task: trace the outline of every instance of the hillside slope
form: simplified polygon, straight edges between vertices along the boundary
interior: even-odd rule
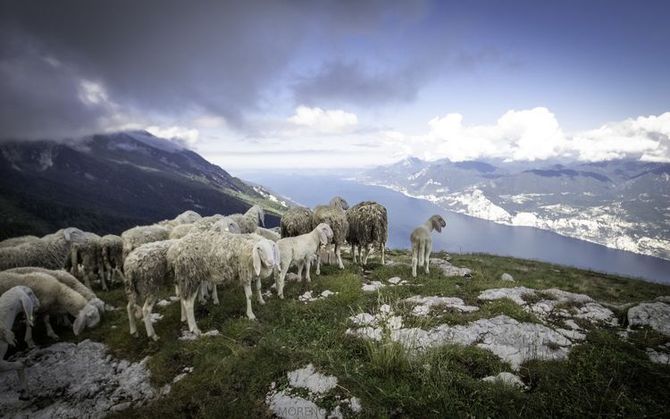
[[[101,234],[118,233],[134,225],[151,223],[174,216],[190,208],[202,214],[243,212],[254,203],[261,203],[264,207],[282,211],[281,201],[258,186],[251,186],[209,162],[196,153],[142,131],[134,131],[93,136],[65,142],[45,141],[0,142],[0,239],[27,234],[43,235],[67,226],[74,226]],[[279,222],[276,214],[268,213],[267,222],[271,227]]]

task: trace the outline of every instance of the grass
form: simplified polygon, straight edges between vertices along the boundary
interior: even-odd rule
[[[617,304],[642,301],[670,293],[668,286],[530,261],[479,254],[451,255],[453,264],[473,268],[473,278],[444,278],[435,270],[407,286],[385,287],[378,293],[361,293],[362,269],[348,265],[344,271],[325,265],[321,277],[313,276],[311,288],[303,283],[287,283],[284,302],[272,296],[264,307],[254,303],[257,323],[244,318],[244,296],[238,286],[220,287],[221,305],[199,307],[195,315],[202,331],[218,328],[222,335],[188,342],[177,341],[182,329],[178,303],[154,310],[165,316],[154,327],[161,338],[157,343],[147,339],[139,322],[140,338],[129,336],[122,290],[100,293],[103,299],[122,309],[106,315],[102,325],[78,338],[61,333],[68,341],[88,338],[107,343],[115,356],[135,361],[148,357],[154,385],[163,386],[188,365],[194,367],[194,372],[175,385],[169,395],[148,405],[124,412],[118,417],[267,417],[269,413],[263,401],[271,383],[286,385],[286,373],[312,362],[320,372],[339,377],[337,392],[344,397],[356,396],[362,400],[364,417],[559,416],[665,416],[670,410],[670,368],[650,363],[643,349],[668,342],[668,338],[648,330],[633,332],[629,342],[621,340],[612,329],[590,329],[585,343],[575,347],[566,361],[528,361],[518,372],[530,389],[525,392],[480,380],[511,368],[490,352],[474,347],[444,346],[413,356],[392,342],[373,343],[345,335],[351,314],[376,311],[381,304],[390,303],[408,325],[427,328],[439,323],[461,324],[504,313],[520,321],[539,321],[507,299],[479,304],[476,296],[484,289],[519,285],[538,289],[554,287],[587,294],[598,300]],[[397,301],[417,294],[455,296],[482,308],[477,312],[466,314],[448,311],[428,319],[414,320],[407,314],[412,307]],[[411,279],[408,265],[380,266],[374,258],[367,279],[383,281],[393,276]],[[339,294],[306,305],[296,299],[308,288],[319,293],[327,288]],[[390,259],[409,260],[405,251],[389,251]],[[512,273],[517,283],[499,281],[502,272]]]

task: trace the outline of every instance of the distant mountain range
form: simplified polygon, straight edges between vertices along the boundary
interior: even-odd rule
[[[189,208],[203,214],[243,212],[256,202],[271,210],[265,219],[268,225],[278,225],[278,215],[288,203],[261,186],[248,184],[207,161],[198,154],[170,141],[158,138],[144,131],[133,131],[98,135],[68,141],[0,141],[0,239],[25,234],[42,235],[67,226],[74,226],[101,234],[117,233],[136,225],[147,224],[173,217]]]
[[[670,259],[670,164],[622,160],[588,163],[515,163],[468,161],[464,162],[452,162],[447,159],[429,162],[414,158],[409,158],[393,164],[365,171],[357,180],[399,191],[407,195],[429,200],[446,209],[503,224],[536,227],[618,249]]]

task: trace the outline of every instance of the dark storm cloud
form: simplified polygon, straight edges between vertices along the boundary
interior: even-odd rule
[[[0,24],[4,32],[0,50],[1,91],[3,110],[1,136],[30,136],[52,132],[75,132],[98,129],[107,122],[119,117],[115,112],[133,115],[185,116],[191,113],[221,115],[232,125],[245,126],[245,115],[256,110],[266,89],[280,78],[304,41],[313,37],[336,36],[343,33],[365,33],[390,15],[386,2],[303,2],[145,1],[17,1],[3,2]],[[81,84],[86,80],[98,83],[117,107],[81,101]],[[413,4],[392,9],[391,17],[410,15],[420,9]]]

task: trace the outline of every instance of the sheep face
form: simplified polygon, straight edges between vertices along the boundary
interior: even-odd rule
[[[252,259],[254,271],[257,276],[260,275],[262,268],[271,269],[279,265],[280,257],[278,248],[275,243],[269,240],[263,239],[255,244],[252,250]]]
[[[97,297],[89,301],[89,304],[93,305],[97,309],[100,314],[104,313],[105,309],[105,305],[103,301]]]
[[[73,325],[73,332],[77,337],[86,327],[90,328],[94,327],[99,323],[100,319],[100,315],[98,310],[94,306],[90,304],[86,304],[78,314]]]
[[[435,215],[431,217],[431,222],[433,226],[433,227],[436,231],[441,232],[442,228],[446,227],[446,222],[442,217],[438,215]]]
[[[345,211],[350,208],[349,207],[348,203],[342,198],[338,196],[337,196],[330,200],[330,205],[334,207],[338,207]]]
[[[333,237],[333,232],[331,228],[328,224],[324,223],[320,223],[316,228],[319,234],[320,242],[323,246],[327,245],[329,242]]]

